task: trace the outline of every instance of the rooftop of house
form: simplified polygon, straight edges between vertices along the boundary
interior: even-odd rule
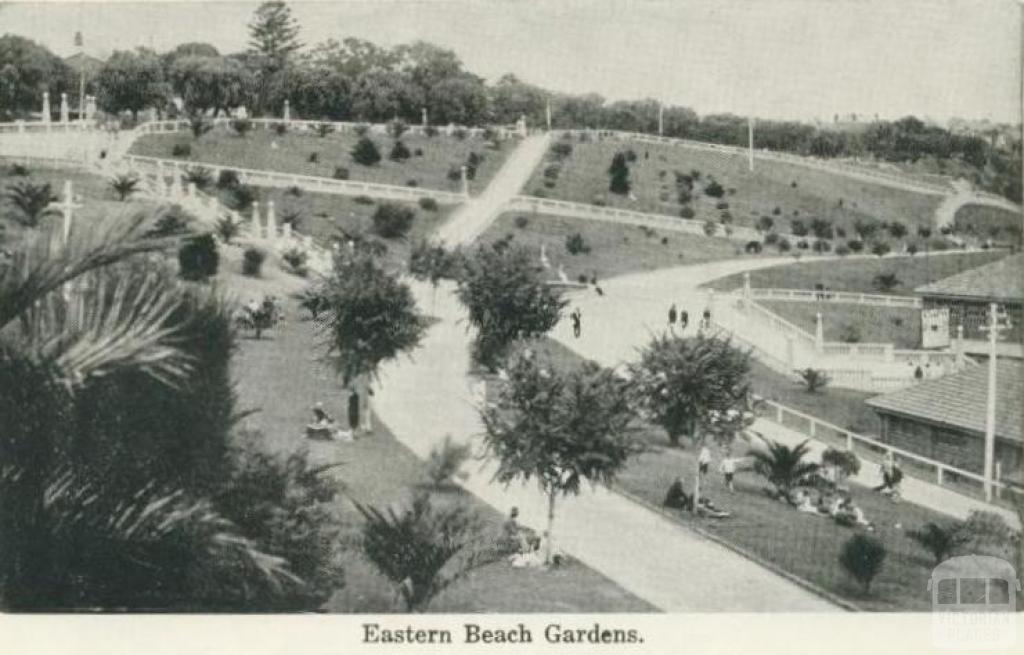
[[[986,265],[971,269],[915,289],[915,293],[925,296],[946,296],[1021,302],[1024,297],[1024,253],[1008,256]]]
[[[902,415],[977,433],[984,433],[986,420],[988,364],[981,364],[966,369],[956,374],[926,381],[912,387],[867,399],[867,404],[878,411]],[[1024,364],[1020,360],[1007,361],[1000,359],[997,364],[996,433],[1001,438],[1024,443]]]

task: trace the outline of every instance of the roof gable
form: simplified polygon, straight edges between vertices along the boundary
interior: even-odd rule
[[[921,295],[979,297],[1003,300],[1016,300],[1020,302],[1024,297],[1024,253],[1006,256],[999,260],[916,288],[915,292]]]

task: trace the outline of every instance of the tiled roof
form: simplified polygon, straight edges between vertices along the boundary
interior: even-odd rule
[[[1009,256],[992,263],[965,271],[956,275],[916,288],[915,292],[921,295],[954,296],[990,298],[994,300],[1017,300],[1019,303],[1024,296],[1024,253]]]
[[[985,432],[988,364],[982,363],[955,374],[923,382],[905,389],[868,399],[867,404],[879,410],[891,412],[981,433]],[[999,359],[997,370],[996,435],[1002,438],[1023,442],[1022,426],[1024,416],[1024,363]]]

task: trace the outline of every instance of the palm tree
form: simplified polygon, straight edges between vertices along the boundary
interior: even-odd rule
[[[111,186],[118,195],[120,201],[124,201],[137,190],[139,179],[132,175],[121,174],[116,176],[111,182]]]
[[[29,181],[21,181],[8,187],[5,195],[8,201],[15,207],[16,211],[12,213],[12,218],[25,227],[33,228],[37,226],[42,218],[49,210],[49,205],[58,199],[53,193],[49,183],[36,184]]]
[[[803,442],[792,448],[784,444],[770,440],[766,440],[767,449],[757,448],[751,449],[749,454],[754,460],[755,471],[764,476],[774,486],[776,497],[789,500],[791,490],[804,482],[819,468],[818,464],[804,459],[809,453],[808,440]]]
[[[414,498],[410,507],[399,513],[390,508],[383,512],[375,508],[356,503],[356,507],[366,520],[363,531],[363,550],[369,560],[390,580],[396,585],[408,611],[421,611],[442,591],[474,568],[484,565],[492,560],[484,549],[473,547],[477,539],[478,527],[473,517],[460,504],[435,511],[425,493]]]
[[[206,167],[200,166],[190,166],[184,171],[183,180],[186,184],[190,183],[195,184],[196,189],[204,190],[210,186],[214,181],[212,171]]]
[[[178,237],[152,236],[152,215],[113,216],[76,226],[67,243],[61,243],[54,225],[27,234],[0,270],[0,399],[0,500],[0,605],[16,609],[62,609],[72,606],[132,607],[181,607],[205,591],[220,597],[243,594],[262,585],[300,584],[279,558],[268,555],[243,538],[201,498],[191,498],[179,489],[145,486],[137,489],[82,460],[90,444],[80,443],[85,399],[115,376],[132,374],[173,386],[184,381],[193,364],[176,342],[180,327],[168,319],[182,303],[184,291],[167,276],[138,274],[146,269],[131,262],[157,254],[181,242]]]

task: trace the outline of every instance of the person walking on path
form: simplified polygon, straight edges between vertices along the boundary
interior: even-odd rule
[[[699,468],[699,473],[702,478],[708,473],[712,458],[710,450],[707,446],[703,446],[699,454],[698,460]]]
[[[734,490],[733,480],[736,470],[736,460],[730,456],[727,456],[722,460],[719,471],[723,474],[726,487],[731,494]]]
[[[668,314],[668,320],[670,328],[674,328],[677,318],[678,314],[676,306],[674,302],[669,309]]]
[[[688,313],[685,309],[680,312],[679,319],[679,323],[681,331],[685,331],[688,325],[688,321],[689,317]]]
[[[577,307],[570,315],[573,331],[574,337],[578,339],[581,335],[581,310]]]

